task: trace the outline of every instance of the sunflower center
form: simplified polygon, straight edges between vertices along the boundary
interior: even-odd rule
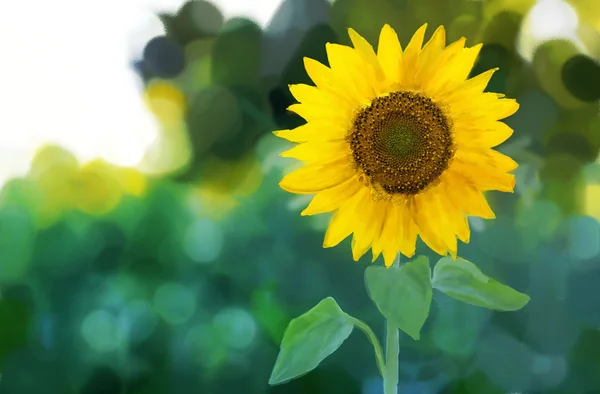
[[[393,92],[387,95],[375,98],[368,107],[361,109],[355,116],[352,129],[348,136],[355,164],[368,178],[372,185],[388,194],[400,194],[411,195],[418,194],[434,182],[447,169],[454,154],[451,125],[439,106],[429,98],[415,92]]]
[[[388,134],[385,139],[386,149],[390,155],[400,158],[401,157],[406,157],[413,153],[419,146],[419,138],[418,133],[415,133],[412,129],[401,123],[397,124],[390,124],[389,129],[387,130]]]

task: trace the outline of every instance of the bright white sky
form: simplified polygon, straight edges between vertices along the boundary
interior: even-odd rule
[[[536,47],[541,43],[547,40],[562,38],[571,40],[582,52],[587,54],[586,49],[577,34],[577,29],[579,25],[579,19],[576,12],[569,4],[562,0],[539,0],[530,10],[522,26],[522,33],[518,39],[518,49],[520,54],[528,61],[532,61]]]
[[[58,143],[77,155],[81,162],[102,157],[116,164],[130,166],[136,165],[159,132],[153,117],[144,106],[140,94],[142,87],[134,73],[129,68],[130,60],[140,54],[146,42],[154,36],[163,33],[162,26],[153,13],[159,11],[176,11],[184,0],[106,0],[93,2],[84,0],[1,0],[0,5],[0,152],[0,185],[8,179],[25,173],[36,149],[45,142]],[[227,18],[238,16],[250,17],[264,27],[283,0],[213,0]],[[556,22],[538,6],[537,14],[545,14],[544,18],[533,18],[536,25],[550,25],[549,29],[556,29]],[[555,6],[559,0],[542,0],[540,2]],[[537,31],[543,36],[547,29],[538,26]]]
[[[84,162],[100,156],[118,165],[136,165],[159,131],[153,117],[144,106],[140,94],[142,87],[136,76],[129,68],[130,60],[138,56],[149,39],[164,32],[153,12],[162,11],[176,11],[184,0],[105,0],[101,1],[69,0],[1,0],[0,5],[0,111],[0,185],[8,179],[25,173],[36,149],[45,142],[57,143],[75,154]],[[247,16],[264,26],[283,0],[217,0],[212,2],[218,6],[226,17]]]

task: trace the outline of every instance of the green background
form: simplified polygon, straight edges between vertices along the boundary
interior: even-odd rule
[[[278,181],[298,164],[277,155],[291,145],[273,136],[270,131],[298,126],[302,120],[285,109],[294,102],[286,87],[291,83],[310,83],[301,63],[304,55],[325,62],[325,42],[350,43],[345,28],[352,27],[374,44],[384,22],[393,25],[404,45],[423,22],[430,23],[426,39],[440,23],[447,27],[449,42],[466,35],[468,44],[485,43],[472,75],[499,66],[488,89],[516,98],[522,107],[506,121],[516,132],[499,150],[518,160],[516,193],[487,193],[497,220],[471,219],[471,244],[459,246],[459,255],[477,264],[486,274],[532,297],[523,311],[503,313],[466,305],[435,291],[429,317],[417,342],[401,333],[400,394],[600,393],[600,163],[596,162],[600,147],[600,5],[594,0],[570,1],[579,16],[579,34],[585,50],[565,40],[548,40],[524,58],[516,48],[533,0],[336,0],[286,0],[264,31],[250,20],[239,18],[226,21],[212,4],[199,1],[188,3],[176,15],[161,15],[168,35],[153,39],[134,66],[145,82],[144,98],[157,117],[173,153],[160,158],[170,170],[162,176],[147,176],[131,168],[120,168],[101,161],[81,163],[61,147],[47,146],[38,153],[27,176],[9,181],[0,192],[0,393],[17,394],[292,393],[325,394],[380,394],[382,390],[370,344],[362,335],[354,334],[314,371],[281,387],[266,385],[287,323],[328,296],[334,297],[344,311],[370,324],[382,339],[384,323],[365,292],[363,273],[370,262],[369,255],[354,264],[348,239],[332,250],[320,247],[329,216],[300,217],[310,197],[289,195],[278,188]],[[416,253],[438,260],[419,240]]]

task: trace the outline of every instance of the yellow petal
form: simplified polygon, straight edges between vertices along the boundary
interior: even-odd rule
[[[495,107],[493,112],[496,120],[504,119],[514,114],[518,110],[519,106],[518,102],[514,99],[500,98],[502,99],[497,99],[493,106]]]
[[[335,140],[344,139],[348,129],[345,127],[343,122],[338,122],[334,119],[319,119],[317,120],[313,120],[294,129],[288,130],[280,130],[273,132],[277,137],[285,139],[292,142],[321,141]]]
[[[347,157],[349,154],[349,146],[347,142],[343,140],[336,140],[332,141],[313,141],[302,143],[289,150],[282,152],[279,156],[291,158],[307,162],[313,162],[322,161],[320,162],[331,161],[343,157]]]
[[[303,57],[304,65],[306,71],[308,75],[315,84],[319,89],[328,90],[332,89],[332,73],[330,68],[319,62],[313,59],[307,57]]]
[[[304,104],[321,106],[340,109],[348,111],[352,111],[347,102],[342,100],[337,96],[326,90],[322,90],[316,87],[304,84],[289,85],[290,91],[296,100]]]
[[[436,219],[432,216],[427,214],[427,212],[423,210],[428,205],[421,200],[417,209],[419,210],[415,217],[419,231],[419,235],[426,245],[435,252],[441,255],[447,255],[447,247],[432,227],[430,221]]]
[[[280,182],[280,187],[286,191],[298,194],[312,194],[335,186],[345,181],[355,175],[355,171],[346,157],[342,157],[333,161],[327,162],[312,163],[302,167],[286,175]]]
[[[360,216],[357,215],[357,219],[356,228],[352,237],[352,257],[356,262],[368,251],[371,244],[371,240],[368,236],[370,226],[372,226],[373,215],[375,214],[375,205],[371,193],[365,193],[356,207],[360,210]]]
[[[504,123],[499,121],[493,121],[488,124],[470,125],[463,126],[462,123],[456,122],[454,126],[455,140],[460,149],[464,147],[465,149],[476,148],[492,148],[504,142],[513,134],[514,130]]]
[[[379,251],[379,248],[383,248],[384,262],[387,267],[391,266],[394,262],[398,254],[401,253],[409,259],[414,255],[416,247],[416,241],[418,229],[412,216],[412,211],[414,203],[412,199],[398,203],[388,203],[388,211],[386,215],[384,226],[382,229],[381,236],[377,244],[373,243],[374,253],[374,262],[375,258],[375,253]]]
[[[369,78],[369,74],[372,72],[360,58],[355,50],[347,46],[337,44],[327,43],[326,48],[329,63],[332,70],[339,78],[340,82],[345,86],[348,93],[356,102],[363,103],[369,102],[375,95],[374,85],[369,83],[374,77]]]
[[[359,206],[360,212],[360,220],[361,220],[354,233],[352,245],[353,259],[357,261],[368,251],[371,245],[376,238],[380,237],[384,221],[384,216],[386,212],[386,203],[380,200],[374,201],[372,195],[367,195],[366,199],[362,200]]]
[[[436,79],[435,88],[430,88],[429,93],[433,95],[438,95],[443,97],[444,92],[452,92],[466,80],[478,56],[482,46],[482,44],[478,44],[470,48],[465,48],[454,56],[452,56],[444,65],[437,65],[442,67],[443,72],[437,74]]]
[[[387,79],[392,83],[399,82],[401,81],[402,60],[402,49],[397,35],[393,28],[389,25],[385,24],[380,33],[378,45],[377,56],[378,60]]]
[[[317,104],[326,103],[331,100],[331,96],[326,95],[325,91],[318,88],[317,87],[304,84],[292,84],[288,86],[291,94],[298,102],[306,104]]]
[[[360,102],[351,98],[347,92],[347,88],[332,71],[331,69],[316,60],[305,57],[304,60],[304,65],[308,75],[318,88],[335,96],[341,101],[352,107],[359,105]]]
[[[333,247],[337,245],[351,234],[356,227],[357,212],[358,204],[365,196],[365,194],[371,194],[369,188],[361,188],[358,192],[341,205],[332,218],[327,229],[324,239],[323,247],[326,248]]]
[[[383,224],[380,236],[375,238],[372,243],[372,263],[376,260],[386,247],[393,249],[394,248],[397,235],[399,221],[398,212],[398,205],[390,202],[385,204],[385,211],[383,219]],[[383,259],[387,262],[385,254]]]
[[[467,218],[463,212],[457,207],[449,197],[448,188],[455,187],[448,183],[440,183],[444,191],[445,192],[439,193],[439,196],[442,207],[448,219],[448,222],[454,234],[464,243],[468,243],[470,239],[470,231]]]
[[[427,80],[421,80],[421,87],[428,92],[430,96],[434,97],[434,93],[438,93],[440,87],[445,81],[445,79],[440,77],[446,74],[445,66],[456,56],[458,56],[464,49],[465,38],[463,37],[444,48],[442,52],[438,57],[435,64],[432,68]]]
[[[427,23],[425,23],[417,30],[406,47],[402,56],[403,60],[402,67],[403,68],[402,75],[402,83],[409,86],[413,85],[416,75],[419,57],[421,50],[425,32],[427,27]]]
[[[451,110],[453,118],[463,118],[462,121],[476,124],[486,120],[498,120],[506,118],[518,111],[519,105],[514,99],[501,98],[497,93],[487,92],[476,96],[464,97],[461,101],[455,100],[452,101]]]
[[[460,102],[466,100],[472,100],[473,96],[482,93],[487,86],[493,75],[500,68],[496,67],[479,74],[472,78],[466,80],[455,89],[447,92],[443,99],[446,102],[451,106],[453,105],[455,101]]]
[[[452,164],[452,170],[460,174],[479,190],[484,191],[494,190],[506,192],[513,192],[515,184],[514,175],[505,173],[497,169],[488,167],[484,167],[480,165],[476,167],[465,163],[455,159]]]
[[[336,107],[330,107],[317,104],[292,104],[287,109],[287,110],[295,113],[307,121],[330,119],[340,121],[346,121],[351,114],[346,111],[341,111]]]
[[[437,186],[415,196],[414,199],[415,204],[414,213],[415,221],[419,229],[420,236],[427,245],[438,254],[445,256],[448,250],[452,256],[456,256],[457,248],[457,242],[455,234],[451,230],[449,220],[440,199],[440,187]]]
[[[436,66],[436,61],[442,52],[445,46],[446,36],[445,31],[443,26],[439,26],[434,32],[430,40],[425,45],[422,51],[419,62],[419,79],[427,79],[431,71]]]
[[[512,158],[492,149],[481,149],[477,150],[460,150],[456,152],[455,160],[480,169],[492,171],[495,170],[502,172],[508,172],[512,171],[518,167],[518,164]]]
[[[370,65],[373,69],[378,80],[380,81],[384,79],[384,75],[374,50],[370,43],[360,35],[353,29],[349,28],[348,30],[351,41],[355,49],[365,62]]]
[[[475,216],[487,219],[494,219],[495,215],[480,190],[470,183],[461,175],[453,172],[449,169],[441,175],[441,182],[447,185],[446,190],[447,196],[453,204],[465,214],[471,216]]]
[[[410,198],[405,204],[398,206],[400,207],[399,218],[399,230],[397,234],[397,247],[402,253],[404,255],[409,258],[415,254],[418,228],[414,220],[413,209],[414,211],[414,198]]]
[[[331,212],[337,209],[347,200],[357,193],[360,188],[364,187],[357,176],[354,176],[349,179],[331,188],[323,190],[317,193],[305,210],[301,212],[301,216],[308,216],[327,212]]]
[[[465,48],[455,60],[456,61],[452,62],[457,64],[453,65],[456,69],[456,73],[452,75],[449,79],[448,84],[453,89],[457,84],[464,83],[467,79],[477,60],[483,44],[480,43],[473,46],[474,47]]]
[[[475,151],[463,150],[457,151],[451,166],[451,170],[459,173],[472,184],[480,190],[484,191],[491,190],[497,190],[507,192],[513,192],[515,183],[514,179],[514,175],[505,173],[517,168],[518,164],[509,157],[490,149]]]

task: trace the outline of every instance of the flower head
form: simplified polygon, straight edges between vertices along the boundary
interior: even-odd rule
[[[501,94],[483,92],[496,68],[467,79],[481,48],[481,44],[466,48],[464,38],[446,46],[444,29],[441,25],[423,47],[426,23],[414,35],[403,51],[394,30],[388,24],[382,28],[376,53],[366,40],[353,30],[348,29],[353,47],[328,43],[326,47],[329,67],[309,58],[304,59],[307,72],[316,86],[300,84],[290,86],[291,93],[300,102],[288,108],[308,121],[295,129],[277,131],[275,135],[299,144],[281,155],[302,160],[306,165],[282,178],[280,186],[289,193],[316,194],[302,215],[335,212],[325,236],[323,247],[333,247],[352,234],[352,255],[356,261],[371,248],[374,261],[382,252],[386,266],[390,266],[399,251],[407,257],[414,256],[417,234],[436,253],[457,257],[457,238],[466,243],[471,235],[466,216],[477,216],[488,219],[495,217],[482,192],[493,190],[513,192],[515,176],[508,173],[517,167],[516,161],[492,149],[509,138],[513,130],[500,120],[516,112],[519,104]]]

